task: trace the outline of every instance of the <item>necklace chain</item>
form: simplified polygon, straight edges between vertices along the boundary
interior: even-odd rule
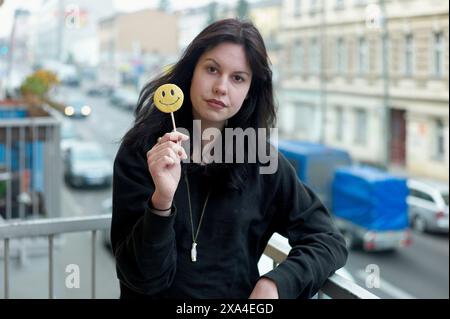
[[[202,210],[197,228],[197,230],[194,236],[194,226],[192,213],[192,209],[190,191],[189,182],[187,172],[185,172],[185,180],[187,189],[189,206],[189,213],[190,217],[192,241],[191,255],[191,259],[194,263],[195,262],[197,258],[197,253],[196,248],[197,244],[197,240],[202,222],[209,197],[211,192],[211,188],[210,187],[204,203]]]

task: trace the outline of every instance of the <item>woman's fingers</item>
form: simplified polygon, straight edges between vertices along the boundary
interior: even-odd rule
[[[148,152],[147,153],[147,159],[149,160],[153,160],[158,157],[168,154],[169,150],[173,151],[173,153],[177,155],[181,159],[186,159],[187,155],[183,147],[171,141],[168,141],[161,144],[157,144]]]
[[[161,136],[158,140],[158,144],[163,144],[164,142],[171,141],[176,143],[181,141],[185,141],[189,139],[189,136],[186,135],[179,132],[172,132],[164,134],[162,137]]]

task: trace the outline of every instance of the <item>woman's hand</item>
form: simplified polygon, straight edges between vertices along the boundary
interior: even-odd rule
[[[249,295],[249,299],[279,299],[277,286],[276,285],[274,281],[265,277],[263,277],[258,280],[250,296]]]
[[[155,208],[161,210],[169,209],[171,207],[173,198],[179,183],[181,172],[181,160],[187,158],[187,154],[179,142],[188,140],[189,137],[179,132],[166,133],[166,134],[157,140],[159,141],[147,152],[147,162],[149,171],[153,179],[155,186],[155,191],[152,198],[152,203]]]

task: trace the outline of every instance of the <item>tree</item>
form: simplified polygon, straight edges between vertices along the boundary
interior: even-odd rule
[[[236,9],[237,17],[241,19],[248,18],[249,16],[249,9],[248,2],[245,0],[239,0]]]
[[[213,1],[214,2],[210,2],[208,6],[208,24],[210,24],[216,21],[217,19],[217,12],[218,6],[217,2]]]

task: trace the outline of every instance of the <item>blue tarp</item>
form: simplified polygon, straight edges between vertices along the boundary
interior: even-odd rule
[[[408,194],[407,182],[405,178],[397,177],[375,168],[367,167],[346,167],[337,169],[333,183],[333,211],[336,216],[352,222],[356,224],[372,230],[399,230],[408,227],[408,211],[406,199]]]
[[[317,194],[327,207],[331,207],[331,200],[332,182],[336,168],[343,166],[347,166],[351,165],[351,159],[349,155],[346,151],[326,146],[320,144],[302,141],[279,140],[278,145],[279,151],[289,160],[296,170],[300,180],[312,189]]]

